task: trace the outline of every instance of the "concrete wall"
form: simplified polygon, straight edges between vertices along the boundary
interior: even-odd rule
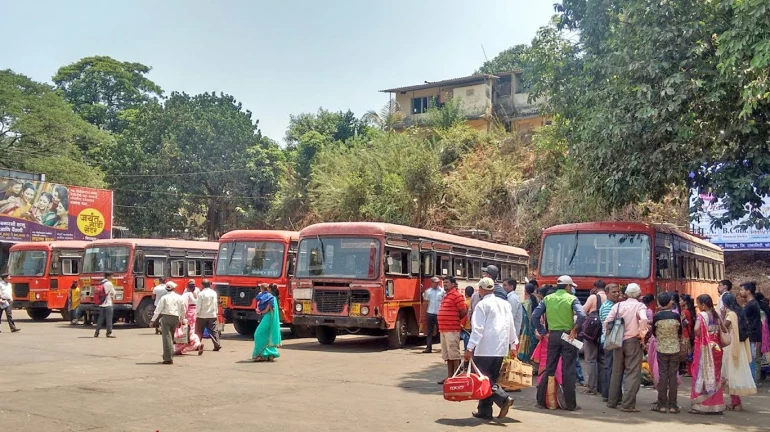
[[[460,106],[466,115],[471,116],[487,115],[491,113],[491,86],[486,83],[480,84],[453,88],[454,98],[460,98]]]

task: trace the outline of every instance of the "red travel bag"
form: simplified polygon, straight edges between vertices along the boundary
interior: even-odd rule
[[[443,388],[443,392],[445,400],[454,401],[481,400],[487,398],[492,395],[492,390],[490,382],[488,378],[482,374],[472,360],[471,360],[465,372],[461,374],[462,364],[458,368],[452,377],[445,380]]]

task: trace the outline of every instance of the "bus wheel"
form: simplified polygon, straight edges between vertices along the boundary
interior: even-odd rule
[[[253,337],[257,327],[257,322],[248,320],[240,319],[233,319],[233,326],[237,333],[244,336],[249,336]]]
[[[51,309],[35,308],[33,309],[27,309],[27,312],[30,318],[34,321],[42,321],[46,319],[51,313]]]
[[[404,347],[408,334],[408,321],[405,310],[399,311],[395,325],[393,329],[388,331],[388,344],[390,349],[399,349]]]
[[[152,318],[154,310],[154,304],[151,298],[144,298],[140,303],[134,315],[135,322],[137,326],[145,328],[149,327],[150,322]]]
[[[293,336],[297,338],[307,338],[315,336],[315,329],[312,327],[304,325],[292,325],[290,328]]]
[[[329,345],[333,344],[337,336],[337,332],[336,328],[325,326],[320,326],[316,328],[316,335],[318,342],[324,345]]]

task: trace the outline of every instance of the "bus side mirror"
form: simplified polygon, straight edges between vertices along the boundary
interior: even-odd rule
[[[393,265],[394,261],[392,257],[390,256],[388,256],[386,261],[389,268],[390,267]]]

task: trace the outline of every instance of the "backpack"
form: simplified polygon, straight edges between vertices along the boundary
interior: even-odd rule
[[[106,292],[103,284],[99,284],[94,287],[93,297],[94,303],[98,306],[100,306],[105,302],[106,298]]]
[[[587,340],[595,342],[599,341],[602,333],[602,323],[600,319],[598,310],[602,303],[600,295],[596,293],[597,301],[597,310],[590,313],[584,321],[579,333],[579,338],[583,340]]]

